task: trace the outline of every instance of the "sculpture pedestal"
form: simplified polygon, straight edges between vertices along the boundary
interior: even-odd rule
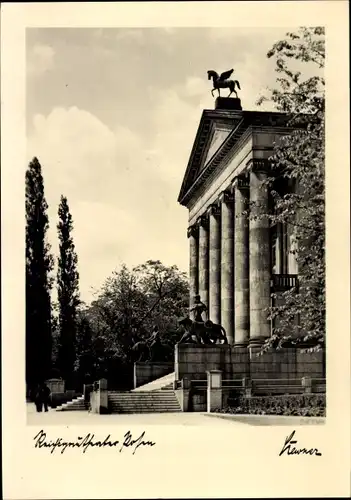
[[[198,344],[177,344],[175,347],[175,380],[181,380],[185,377],[191,380],[205,380],[207,377],[207,372],[211,370],[222,370],[224,379],[231,379],[232,371],[231,346],[227,344],[206,345]]]
[[[240,111],[242,110],[241,101],[239,98],[229,97],[217,97],[216,101],[215,102],[215,109],[228,110],[235,110]]]

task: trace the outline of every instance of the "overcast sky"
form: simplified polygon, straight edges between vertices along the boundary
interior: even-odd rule
[[[74,239],[79,261],[81,299],[90,302],[93,289],[98,289],[109,275],[124,262],[130,267],[157,258],[167,265],[177,264],[181,270],[188,271],[187,210],[176,202],[203,108],[213,110],[214,102],[206,73],[210,68],[220,72],[234,68],[234,77],[240,82],[242,90],[239,95],[245,110],[256,109],[255,101],[267,85],[275,85],[274,63],[266,58],[267,50],[291,28],[273,29],[208,29],[204,28],[148,29],[41,29],[27,29],[27,120],[28,160],[37,155],[42,165],[51,226],[49,236],[53,251],[57,253],[57,209],[61,193],[67,196],[74,222]]]

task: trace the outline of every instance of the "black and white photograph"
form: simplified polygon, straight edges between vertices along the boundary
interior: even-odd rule
[[[22,27],[24,150],[17,191],[22,197],[23,229],[15,239],[22,247],[24,280],[21,286],[23,368],[17,371],[19,407],[33,460],[38,455],[42,465],[61,458],[57,480],[66,460],[109,461],[108,468],[99,468],[99,477],[113,473],[113,454],[156,464],[155,451],[166,469],[171,450],[161,436],[178,443],[174,429],[214,436],[208,439],[237,442],[243,451],[241,466],[248,470],[253,453],[259,453],[260,475],[269,475],[264,456],[286,467],[281,480],[287,477],[288,464],[323,475],[334,451],[326,432],[336,420],[333,377],[349,372],[349,357],[335,366],[337,349],[350,351],[349,309],[335,332],[339,316],[331,311],[328,290],[349,298],[347,269],[341,270],[342,253],[330,280],[328,251],[347,250],[348,218],[329,214],[337,210],[338,194],[327,186],[331,176],[338,176],[342,207],[347,203],[349,177],[328,161],[328,136],[337,120],[328,118],[328,27],[310,16],[293,23],[287,16],[279,25],[216,25],[144,24],[139,21],[113,24],[95,23],[35,23]],[[7,485],[7,498],[47,498],[48,487],[34,487],[22,492]],[[349,429],[350,381],[343,378],[344,413]],[[253,484],[226,492],[230,497],[252,495]],[[223,459],[207,450],[212,478]],[[155,487],[155,499],[180,495],[179,485],[164,495]],[[175,459],[174,482],[186,463]],[[313,496],[322,489],[316,481],[304,495]],[[80,490],[75,479],[76,498],[83,498],[89,489]],[[277,497],[289,496],[289,488],[278,487]],[[186,496],[198,496],[201,491],[184,487]],[[210,6],[218,2],[198,2],[194,9]],[[346,491],[347,480],[331,491]],[[57,499],[64,485],[50,492]],[[268,481],[256,495],[266,495]],[[153,7],[148,1],[143,7],[147,13]],[[106,483],[100,498],[108,496]],[[132,496],[124,489],[120,497]],[[240,457],[233,456],[233,469]],[[317,7],[331,2],[313,2]]]
[[[325,31],[322,26],[290,29],[208,29],[204,28],[88,29],[27,29],[26,36],[27,119],[28,165],[25,181],[26,213],[26,376],[29,423],[78,421],[88,414],[134,415],[149,414],[150,421],[189,418],[207,422],[203,412],[225,413],[229,418],[217,420],[219,426],[238,421],[231,416],[276,423],[289,416],[312,417],[323,424],[326,415],[325,310],[325,216],[324,91]],[[238,54],[231,69],[232,53]],[[254,66],[262,78],[255,79]]]

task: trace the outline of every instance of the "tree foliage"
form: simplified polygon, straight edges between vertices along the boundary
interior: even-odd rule
[[[288,341],[298,345],[309,345],[316,349],[325,345],[325,176],[324,167],[325,157],[324,134],[324,83],[323,73],[325,53],[324,28],[302,28],[296,33],[288,33],[286,39],[276,43],[267,55],[270,59],[275,57],[278,87],[270,90],[270,95],[260,99],[259,104],[268,99],[274,103],[277,109],[288,115],[288,133],[275,144],[272,159],[272,170],[266,182],[271,194],[273,210],[266,214],[272,226],[282,225],[286,227],[291,235],[289,254],[295,256],[298,270],[298,288],[288,290],[281,294],[273,294],[273,304],[269,311],[270,319],[274,320],[273,334],[264,347],[281,346]],[[308,72],[309,76],[302,77]]]
[[[134,361],[132,351],[132,347],[136,342],[150,337],[153,327],[158,326],[162,343],[166,346],[164,361],[173,359],[174,345],[179,339],[177,321],[179,317],[186,314],[188,303],[188,285],[186,275],[175,266],[166,267],[159,261],[150,260],[145,263],[130,270],[124,265],[109,277],[91,305],[81,310],[79,328],[77,371],[83,379],[86,373],[93,378],[109,374],[109,381],[114,372],[126,370],[132,367]]]
[[[26,239],[26,379],[28,384],[34,384],[42,381],[50,374],[51,362],[51,315],[50,292],[52,285],[51,273],[53,266],[53,262],[46,236],[49,226],[47,211],[48,207],[44,194],[44,184],[41,166],[37,158],[33,158],[28,167],[25,177]]]
[[[58,328],[59,332],[58,347],[58,356],[57,365],[63,378],[65,379],[68,388],[72,382],[76,357],[77,308],[79,304],[79,276],[77,268],[78,260],[72,235],[73,227],[73,220],[71,215],[66,197],[61,196],[58,212],[59,220],[57,227],[58,231],[59,245],[58,270],[57,272],[58,312]]]

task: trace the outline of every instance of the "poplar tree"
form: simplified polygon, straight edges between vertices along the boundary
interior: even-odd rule
[[[66,197],[61,196],[58,212],[59,220],[57,227],[59,240],[59,250],[57,280],[58,304],[59,309],[58,316],[58,328],[59,332],[58,349],[58,367],[62,376],[66,382],[66,387],[70,388],[74,382],[73,377],[76,358],[77,311],[79,303],[79,275],[77,269],[78,260],[72,236],[73,222]]]
[[[42,382],[50,376],[51,362],[51,309],[50,292],[52,285],[50,274],[53,268],[53,259],[50,253],[50,246],[45,238],[49,227],[49,221],[47,213],[48,207],[44,194],[44,184],[41,166],[36,156],[29,164],[25,177],[26,244],[26,381],[29,386]]]

